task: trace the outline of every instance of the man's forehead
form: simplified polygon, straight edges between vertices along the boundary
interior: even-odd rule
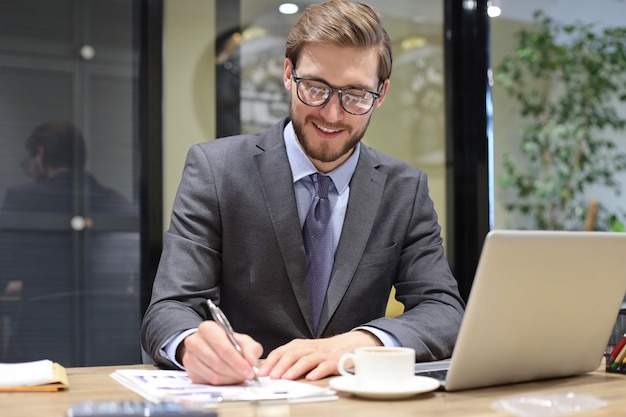
[[[346,46],[310,44],[303,48],[297,62],[298,76],[302,77],[313,76],[322,78],[327,82],[338,86],[354,84],[373,86],[378,86],[378,56],[374,47],[361,48]]]

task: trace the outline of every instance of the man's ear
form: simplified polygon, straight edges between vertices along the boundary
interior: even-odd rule
[[[375,106],[377,108],[381,106],[383,102],[389,87],[390,80],[388,79],[383,82],[383,83],[382,87],[380,91],[380,96],[378,100],[376,101]]]
[[[290,59],[286,58],[284,62],[284,69],[283,78],[284,86],[288,92],[291,90],[292,82],[292,63]]]

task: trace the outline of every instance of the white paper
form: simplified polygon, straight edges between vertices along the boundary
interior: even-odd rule
[[[49,383],[52,381],[53,373],[53,362],[49,360],[39,360],[39,361],[16,363],[0,363],[0,387],[14,387],[31,386]]]
[[[191,403],[214,403],[238,401],[259,401],[282,400],[290,402],[325,401],[338,399],[335,391],[325,388],[302,382],[287,380],[273,380],[267,377],[260,378],[261,386],[252,380],[240,385],[218,386],[192,383],[186,372],[173,370],[143,370],[125,369],[116,371],[109,376],[149,401],[156,402],[169,401]]]

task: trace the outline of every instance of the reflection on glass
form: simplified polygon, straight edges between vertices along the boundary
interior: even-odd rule
[[[0,278],[3,339],[0,362],[27,361],[48,358],[68,366],[77,363],[78,340],[88,317],[90,334],[84,340],[104,339],[122,323],[133,318],[138,321],[138,233],[98,231],[91,217],[105,218],[109,216],[136,217],[136,209],[120,193],[104,185],[85,169],[87,149],[82,133],[67,121],[50,121],[37,126],[25,140],[27,155],[21,166],[32,181],[7,188],[0,210],[0,219],[13,215],[0,232]],[[85,259],[84,268],[74,261],[81,254]],[[106,361],[106,355],[100,355],[95,361]]]
[[[237,27],[229,30],[218,36],[215,43],[216,53],[216,68],[215,79],[216,95],[218,102],[216,108],[216,137],[224,137],[239,134],[241,129],[240,96],[240,47],[242,40],[241,29]]]
[[[118,192],[101,184],[91,173],[85,171],[86,147],[82,133],[70,123],[65,121],[48,121],[36,127],[26,140],[27,155],[21,164],[24,171],[33,181],[29,183],[12,187],[7,190],[2,207],[2,211],[72,213],[75,209],[74,205],[87,204],[83,209],[92,213],[106,213],[131,214],[134,207]],[[83,195],[75,195],[81,191]]]
[[[139,239],[138,214],[140,153],[137,122],[138,48],[142,43],[137,30],[142,13],[138,3],[130,0],[69,0],[63,1],[29,0],[25,2],[3,2],[0,14],[0,181],[0,361],[49,358],[67,366],[137,363],[140,357],[138,342],[139,312]]]

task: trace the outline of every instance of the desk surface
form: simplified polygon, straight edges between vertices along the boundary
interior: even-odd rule
[[[397,417],[432,416],[442,417],[455,416],[469,416],[512,417],[507,413],[492,410],[491,403],[496,399],[528,393],[561,394],[572,392],[579,395],[587,394],[609,402],[608,406],[586,412],[572,414],[576,416],[613,416],[623,414],[626,409],[626,375],[604,373],[602,366],[598,371],[575,377],[450,393],[440,391],[416,396],[409,399],[390,401],[364,400],[341,392],[339,401],[285,405],[225,405],[218,408],[219,417],[299,417],[344,416],[372,417],[391,416]],[[4,417],[63,417],[70,404],[81,401],[136,400],[142,399],[108,376],[116,369],[137,368],[151,369],[146,365],[129,366],[68,368],[70,389],[64,392],[48,393],[0,393],[0,414]],[[324,386],[328,384],[327,379],[315,383]]]

